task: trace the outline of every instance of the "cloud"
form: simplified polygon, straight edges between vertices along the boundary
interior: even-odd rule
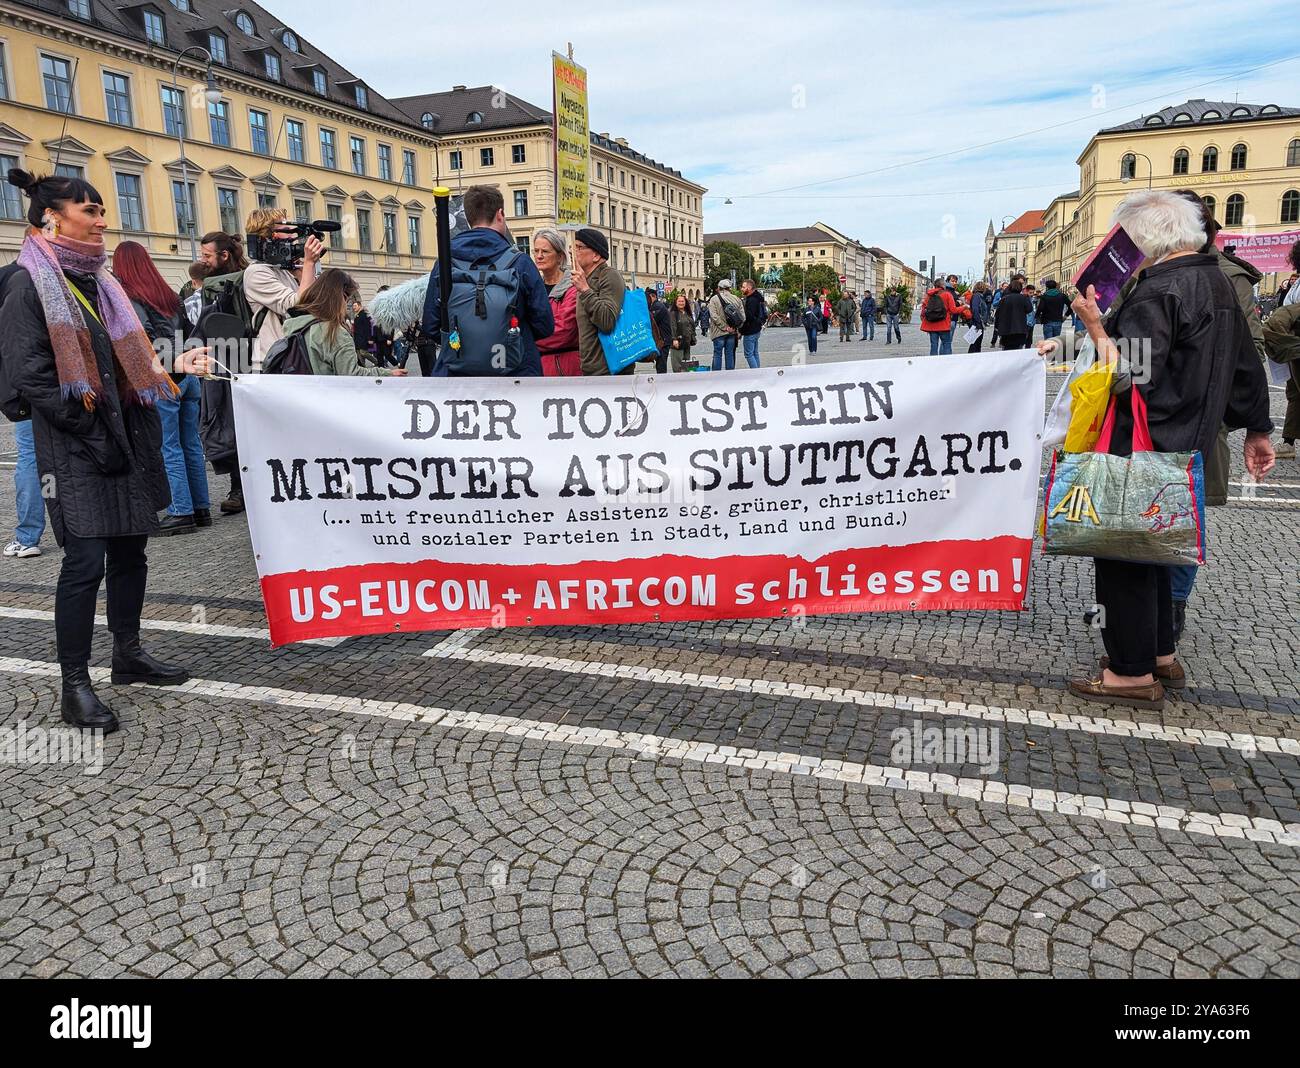
[[[944,270],[978,270],[987,222],[1037,207],[1079,186],[1076,158],[1094,131],[1193,97],[1300,105],[1300,62],[1286,63],[1204,85],[1289,55],[1281,27],[1295,24],[1293,3],[1251,1],[1105,0],[1086,6],[1059,0],[988,11],[962,4],[923,9],[901,4],[833,2],[701,6],[669,0],[651,7],[557,6],[507,0],[435,19],[413,19],[408,0],[370,0],[361,8],[331,0],[270,0],[275,15],[389,97],[491,83],[544,107],[550,106],[549,53],[571,43],[589,73],[593,128],[626,138],[638,149],[709,187],[704,226],[710,231],[823,222],[911,262],[936,255]]]

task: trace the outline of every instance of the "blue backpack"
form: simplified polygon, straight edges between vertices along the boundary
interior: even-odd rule
[[[481,258],[474,261],[452,258],[451,290],[447,308],[448,333],[442,340],[439,363],[450,376],[504,376],[516,374],[522,365],[523,357],[518,318],[522,280],[515,265],[522,253],[517,248],[508,248],[495,258]]]

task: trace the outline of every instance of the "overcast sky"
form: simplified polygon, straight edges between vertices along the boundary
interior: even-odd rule
[[[922,9],[900,4],[826,2],[594,4],[492,0],[449,22],[409,0],[269,0],[270,11],[388,97],[492,83],[549,110],[551,101],[549,55],[572,41],[576,60],[588,68],[592,125],[707,186],[705,231],[825,223],[912,263],[936,255],[942,271],[979,271],[986,224],[1038,207],[1078,186],[1077,156],[1095,130],[1195,97],[1300,107],[1300,41],[1295,0],[1135,0],[1004,5],[948,4]]]

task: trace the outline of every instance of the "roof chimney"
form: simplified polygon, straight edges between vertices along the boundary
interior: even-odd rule
[[[464,85],[453,85],[453,91],[465,91],[468,87]]]
[[[606,132],[599,132],[598,136],[607,141],[609,140],[609,134],[606,130]]]
[[[620,137],[615,139],[616,143],[623,147],[628,147],[628,140],[624,137]]]

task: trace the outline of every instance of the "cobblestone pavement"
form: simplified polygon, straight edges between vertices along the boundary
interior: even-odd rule
[[[124,729],[103,742],[102,765],[0,763],[0,976],[409,975],[1300,976],[1300,709],[1296,553],[1300,463],[1283,460],[1257,497],[1243,487],[1209,518],[1212,561],[1199,578],[1182,649],[1191,685],[1158,715],[1081,704],[1064,693],[1064,679],[1094,663],[1101,644],[1079,619],[1091,596],[1091,565],[1074,559],[1035,560],[1027,612],[852,616],[767,621],[415,634],[268,649],[244,517],[218,518],[209,532],[152,543],[146,638],[155,652],[188,665],[195,678],[181,689],[109,686],[107,631],[97,629],[95,666]],[[61,555],[46,535],[44,557],[0,562],[0,727],[51,726],[58,720],[51,600]],[[893,729],[974,728],[999,740],[992,765],[894,761]],[[0,427],[0,516],[12,517],[12,433]],[[842,346],[853,359],[897,354],[878,342]],[[789,345],[773,330],[763,357]]]

